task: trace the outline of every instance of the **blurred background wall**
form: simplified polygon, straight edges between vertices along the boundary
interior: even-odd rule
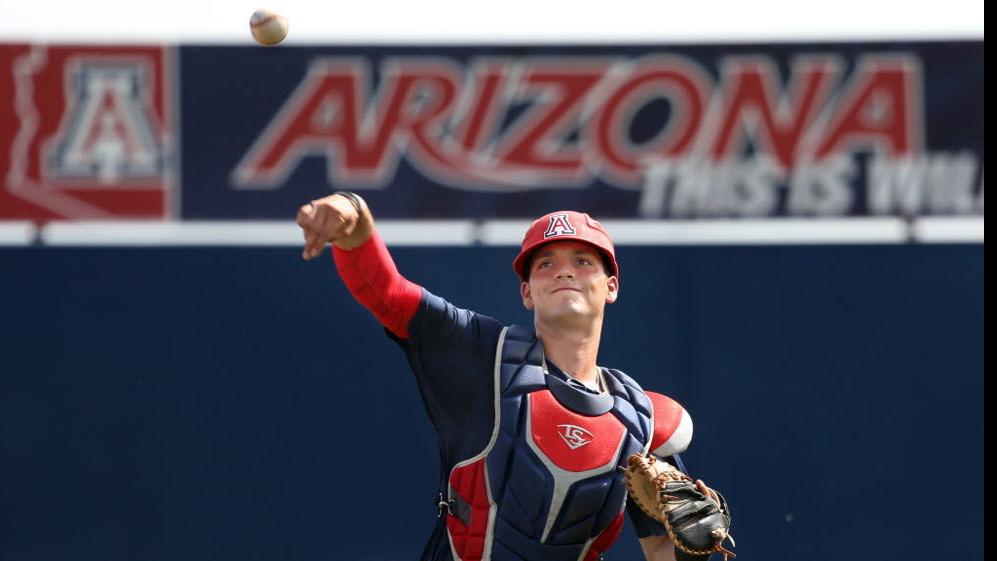
[[[343,288],[329,260],[304,264],[297,249],[167,248],[3,249],[5,304],[0,329],[4,342],[0,413],[2,465],[0,540],[4,559],[415,559],[434,521],[437,459],[435,441],[404,356]],[[628,371],[644,386],[673,396],[685,405],[697,423],[694,443],[685,458],[689,468],[724,492],[733,506],[739,557],[750,559],[876,559],[887,545],[889,559],[980,559],[983,549],[983,308],[983,251],[981,246],[862,245],[834,247],[623,247],[619,252],[625,278],[621,299],[609,309],[600,361]],[[394,252],[402,272],[453,302],[515,323],[531,321],[517,301],[516,282],[509,268],[514,248],[426,248],[402,248]],[[629,525],[608,559],[642,559]]]

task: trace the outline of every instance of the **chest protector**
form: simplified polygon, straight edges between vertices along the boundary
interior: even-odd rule
[[[453,559],[464,561],[595,561],[615,540],[622,525],[626,493],[620,468],[631,454],[647,452],[652,436],[652,413],[649,399],[634,381],[619,371],[602,369],[608,393],[594,394],[569,383],[566,378],[544,372],[542,346],[531,330],[514,325],[504,330],[497,346],[494,391],[495,422],[490,442],[479,454],[455,464],[448,477],[449,508],[446,523]]]

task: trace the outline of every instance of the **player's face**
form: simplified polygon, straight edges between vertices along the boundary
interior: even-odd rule
[[[547,244],[538,249],[531,262],[529,280],[523,283],[521,289],[524,305],[535,312],[543,321],[578,320],[601,320],[605,305],[616,300],[619,282],[615,276],[608,277],[598,250],[586,243],[574,241],[560,241]]]

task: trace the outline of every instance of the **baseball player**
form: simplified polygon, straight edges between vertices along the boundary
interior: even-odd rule
[[[570,211],[553,212],[533,222],[512,265],[519,278],[523,305],[534,312],[534,326],[506,326],[490,317],[455,306],[402,276],[395,266],[365,202],[354,193],[342,192],[302,205],[296,219],[305,236],[304,259],[314,259],[331,241],[336,269],[353,296],[374,315],[407,356],[442,449],[438,523],[422,555],[422,561],[593,561],[601,559],[621,531],[624,509],[629,512],[648,561],[697,559],[673,547],[662,526],[627,504],[621,469],[629,455],[650,453],[682,466],[677,454],[685,450],[692,437],[692,421],[682,406],[664,395],[643,391],[633,379],[616,369],[596,366],[605,306],[619,298],[620,277],[613,244],[606,229],[589,215]],[[716,501],[712,491],[697,481],[702,492]]]

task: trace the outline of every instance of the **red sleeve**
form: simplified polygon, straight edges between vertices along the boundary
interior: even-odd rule
[[[398,337],[404,339],[408,339],[408,325],[418,308],[422,295],[422,287],[407,280],[399,273],[385,245],[378,232],[374,230],[372,236],[359,247],[349,250],[333,245],[333,255],[338,272],[354,298],[371,312],[381,324]]]
[[[646,394],[652,403],[654,424],[654,433],[649,451],[659,457],[663,458],[685,451],[691,442],[693,431],[692,419],[682,405],[669,397],[658,393],[647,391]]]

